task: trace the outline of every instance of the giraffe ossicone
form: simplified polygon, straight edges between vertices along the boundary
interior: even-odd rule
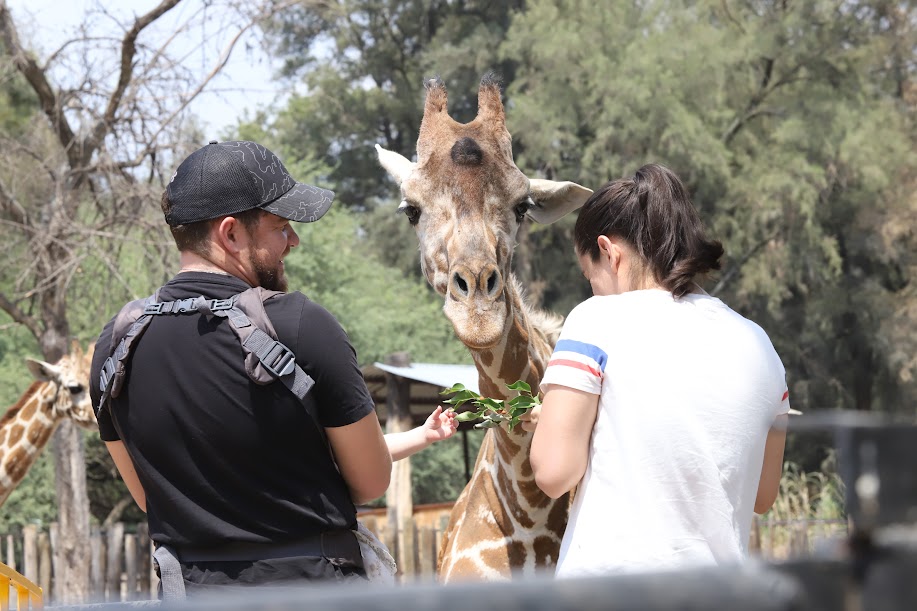
[[[521,379],[536,390],[561,327],[562,317],[530,308],[512,271],[512,257],[518,231],[525,218],[548,224],[581,207],[593,191],[576,184],[527,177],[515,164],[498,82],[489,74],[482,79],[478,93],[478,112],[475,120],[462,125],[448,115],[446,88],[440,79],[429,79],[415,162],[398,153],[376,146],[380,163],[401,188],[402,210],[416,231],[420,244],[421,267],[428,282],[445,298],[444,311],[460,340],[468,347],[479,374],[481,395],[496,398],[511,399],[507,386]],[[528,574],[555,565],[568,512],[568,496],[552,500],[537,488],[528,458],[532,433],[497,426],[486,432],[471,479],[454,506],[440,552],[439,571],[442,580],[510,578],[514,573]]]
[[[26,359],[27,366],[35,380],[20,398],[0,419],[0,506],[4,503],[10,494],[21,481],[47,444],[53,432],[64,419],[71,419],[80,427],[91,430],[97,427],[89,391],[89,377],[92,348],[85,354],[75,342],[70,353],[54,364],[34,359]]]

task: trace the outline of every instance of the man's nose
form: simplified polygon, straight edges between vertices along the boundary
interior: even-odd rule
[[[288,243],[290,247],[294,247],[300,244],[300,239],[298,235],[292,225],[291,223],[289,227],[288,239]]]

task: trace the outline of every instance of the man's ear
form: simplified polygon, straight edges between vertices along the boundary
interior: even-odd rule
[[[247,231],[243,224],[234,217],[230,216],[226,216],[215,222],[211,229],[212,235],[215,241],[226,251],[230,253],[236,254],[242,250],[248,243],[249,236]]]
[[[580,208],[592,194],[592,190],[568,181],[561,182],[539,179],[530,179],[530,193],[535,206],[527,212],[528,216],[537,222],[543,224],[553,223],[569,213]]]
[[[417,165],[398,153],[385,149],[378,144],[375,145],[380,164],[395,181],[400,186]]]

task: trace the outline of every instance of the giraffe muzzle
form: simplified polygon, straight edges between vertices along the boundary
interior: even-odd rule
[[[486,303],[493,302],[501,293],[503,289],[502,275],[497,267],[492,264],[486,264],[476,271],[464,266],[457,266],[453,268],[450,279],[449,292],[454,300],[468,304],[476,303],[479,307]]]

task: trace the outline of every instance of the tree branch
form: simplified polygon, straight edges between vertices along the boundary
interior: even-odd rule
[[[10,220],[18,224],[26,226],[30,226],[30,220],[27,212],[21,204],[6,188],[2,180],[0,180],[0,210],[9,215]]]
[[[4,293],[0,292],[0,308],[8,314],[15,323],[25,326],[32,334],[36,339],[40,337],[42,332],[41,326],[38,320],[22,311],[17,305],[8,299]]]
[[[122,41],[121,52],[121,65],[118,83],[110,97],[105,111],[95,125],[83,148],[84,166],[109,130],[124,94],[131,82],[133,74],[133,62],[136,51],[136,41],[140,32],[178,4],[181,0],[163,0],[157,7],[137,19]]]
[[[75,165],[78,158],[73,146],[74,140],[74,133],[59,104],[59,99],[47,79],[46,74],[38,65],[33,57],[28,54],[21,46],[17,29],[8,8],[5,0],[0,0],[0,35],[7,54],[11,57],[16,68],[25,78],[37,95],[43,112],[49,119],[59,142],[67,153],[68,159]]]
[[[716,296],[722,290],[737,276],[742,267],[746,263],[759,251],[768,243],[776,237],[778,232],[775,232],[761,240],[756,244],[738,261],[730,267],[713,288],[710,292],[711,296]]]

